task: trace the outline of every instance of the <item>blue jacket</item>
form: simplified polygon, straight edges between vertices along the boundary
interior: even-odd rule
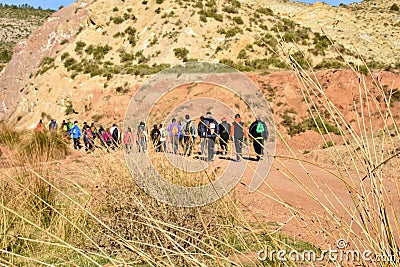
[[[72,138],[80,138],[81,134],[81,131],[78,125],[75,125],[71,128],[70,133],[72,136]]]

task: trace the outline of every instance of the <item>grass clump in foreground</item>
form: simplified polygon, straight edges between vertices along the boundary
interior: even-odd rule
[[[249,263],[255,265],[258,260],[248,255],[257,252],[264,243],[276,248],[288,245],[303,249],[309,246],[281,234],[268,234],[275,225],[251,223],[242,219],[237,203],[228,197],[207,206],[195,208],[174,207],[159,202],[142,191],[135,183],[127,167],[121,151],[110,154],[101,151],[97,154],[83,155],[72,163],[54,162],[43,156],[52,154],[33,147],[48,147],[50,135],[42,134],[34,134],[28,143],[32,158],[42,158],[40,162],[28,162],[22,167],[10,168],[6,176],[0,182],[1,214],[0,229],[3,234],[0,238],[1,263],[9,265],[50,264],[58,265],[99,266],[106,264],[128,264],[133,266],[148,265],[173,266],[211,266],[231,264],[243,266]]]
[[[47,161],[51,159],[63,159],[67,154],[67,145],[63,139],[60,134],[54,134],[38,132],[35,132],[27,136],[28,137],[20,147],[20,155],[29,158],[38,162]]]

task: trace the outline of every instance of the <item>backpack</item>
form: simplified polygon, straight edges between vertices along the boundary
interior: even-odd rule
[[[141,125],[138,129],[138,136],[141,138],[146,138],[146,135],[144,127],[141,127]]]
[[[36,131],[39,132],[40,132],[42,128],[42,124],[40,123],[38,123],[36,127]]]
[[[92,139],[93,137],[92,131],[88,128],[86,130],[86,138],[88,139]]]
[[[166,138],[166,133],[165,129],[161,128],[163,129],[160,129],[161,138]]]
[[[173,126],[171,133],[172,133],[172,135],[176,136],[174,135],[178,135],[179,131],[179,130],[176,124]]]
[[[263,124],[264,123],[258,122],[256,130],[257,133],[262,134],[263,134],[265,130]]]
[[[112,133],[112,138],[115,140],[119,139],[118,138],[118,128],[115,128]]]
[[[193,133],[192,126],[192,122],[190,121],[186,123],[184,130],[184,134],[187,136],[193,135],[191,134]]]
[[[228,132],[226,128],[223,124],[220,125],[221,127],[220,126],[221,130],[221,134],[228,134]]]
[[[211,122],[209,123],[210,133],[211,135],[216,133],[216,126],[215,122]]]
[[[68,131],[68,126],[69,125],[65,124],[63,126],[63,131]]]
[[[200,137],[205,137],[207,130],[206,121],[201,121],[199,124],[198,130],[199,132]]]

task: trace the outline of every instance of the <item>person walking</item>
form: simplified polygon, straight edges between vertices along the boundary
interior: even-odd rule
[[[156,152],[159,152],[160,150],[160,132],[156,123],[153,127],[152,132],[151,130],[150,135],[151,141]]]
[[[222,155],[227,155],[227,154],[229,150],[229,140],[231,129],[231,125],[227,122],[227,118],[225,117],[224,116],[221,120],[221,122],[219,125],[220,139],[220,143],[221,151]]]
[[[200,140],[200,153],[203,157],[205,155],[206,141],[207,131],[207,127],[204,116],[202,116],[200,117],[200,121],[198,124],[198,129],[197,129]]]
[[[178,154],[179,150],[179,138],[181,131],[181,126],[177,123],[175,118],[173,118],[172,121],[173,122],[169,125],[168,130],[170,137],[171,142],[174,154]]]
[[[57,131],[57,129],[58,127],[56,122],[55,119],[54,120],[53,118],[49,124],[49,132],[52,133],[56,133]]]
[[[119,129],[115,123],[114,123],[110,129],[110,132],[112,136],[112,143],[114,147],[114,148],[118,148],[119,146],[119,142],[121,137],[121,133]]]
[[[137,134],[137,141],[139,149],[138,148],[139,153],[142,152],[144,152],[144,154],[147,150],[147,145],[148,135],[145,127],[145,123],[141,121],[138,127]]]
[[[129,126],[123,137],[123,141],[125,149],[125,151],[129,154],[131,152],[133,143],[133,138],[132,131],[130,127]]]
[[[81,130],[78,125],[78,123],[79,122],[75,121],[70,131],[70,136],[71,134],[74,144],[74,149],[78,150],[82,147],[80,143],[81,131]]]
[[[253,147],[255,151],[257,159],[258,160],[262,160],[264,155],[264,142],[268,137],[268,130],[266,124],[261,120],[261,116],[257,115],[256,119],[251,125],[249,129],[250,137],[252,138],[253,142]]]
[[[103,132],[102,137],[102,142],[105,146],[107,150],[108,153],[111,146],[112,142],[112,136],[110,132],[110,128],[106,128],[104,131],[104,129],[101,125],[100,128],[99,133]]]
[[[40,119],[35,129],[36,132],[44,132],[44,128],[42,119]]]
[[[83,139],[85,146],[85,151],[88,152],[92,152],[94,149],[94,134],[90,127],[86,126],[86,127],[83,131]]]
[[[166,129],[163,128],[163,124],[159,124],[160,138],[160,151],[163,152],[167,152],[166,144],[167,140],[167,134]]]
[[[194,124],[190,119],[190,118],[189,114],[185,115],[185,121],[182,125],[182,130],[184,146],[184,156],[191,156],[193,148],[197,134],[197,132],[196,128]]]
[[[243,123],[239,114],[235,114],[235,120],[232,124],[230,135],[233,141],[235,146],[236,156],[236,162],[240,162],[242,157],[242,147],[244,143],[247,143],[247,131],[244,123]]]
[[[212,117],[211,112],[207,112],[204,121],[207,127],[207,134],[206,134],[208,150],[207,153],[207,161],[210,162],[214,160],[215,158],[215,141],[219,133],[219,126],[216,120]]]

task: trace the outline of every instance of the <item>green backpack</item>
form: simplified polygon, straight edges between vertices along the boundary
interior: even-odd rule
[[[263,124],[264,123],[258,122],[256,130],[257,133],[262,134],[263,134],[265,130]]]

